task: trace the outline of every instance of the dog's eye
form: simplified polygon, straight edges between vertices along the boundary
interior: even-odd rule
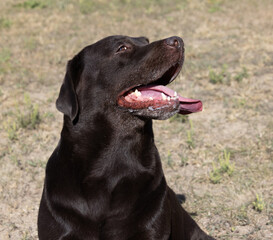
[[[122,52],[127,50],[129,48],[127,46],[123,45],[119,47],[117,51],[118,52]]]

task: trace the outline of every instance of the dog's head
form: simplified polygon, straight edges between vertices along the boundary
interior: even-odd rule
[[[86,47],[71,60],[67,63],[67,71],[56,104],[58,110],[62,112],[73,121],[83,113],[93,111],[106,111],[109,109],[140,116],[143,118],[164,119],[168,118],[176,113],[187,114],[203,110],[201,100],[188,99],[182,97],[172,90],[165,86],[174,80],[182,68],[184,57],[184,45],[182,39],[178,37],[173,37],[150,43],[148,39],[144,37],[134,38],[123,36],[112,36],[101,40],[94,44]]]

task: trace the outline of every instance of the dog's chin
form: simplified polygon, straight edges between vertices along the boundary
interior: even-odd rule
[[[160,106],[149,106],[148,108],[138,109],[130,109],[129,107],[128,111],[132,113],[134,115],[147,119],[166,120],[174,115],[179,112],[179,101],[178,103],[168,104]]]
[[[150,110],[145,109],[138,111],[134,111],[133,114],[142,118],[147,119],[164,120],[165,120],[171,117],[177,113],[179,112],[179,110],[173,111],[171,112],[159,110],[151,112]]]
[[[178,99],[171,99],[169,98],[165,100],[159,99],[152,99],[154,100],[147,99],[143,101],[135,101],[129,102],[124,98],[120,98],[119,101],[119,105],[126,109],[132,114],[143,118],[152,119],[164,120],[169,118],[179,112],[180,108],[180,103]]]

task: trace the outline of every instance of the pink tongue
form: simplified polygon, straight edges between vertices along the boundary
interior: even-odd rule
[[[182,114],[187,114],[202,111],[202,103],[200,100],[185,98],[177,94],[180,104],[180,109],[179,113]],[[163,93],[168,96],[171,97],[175,97],[175,91],[166,87],[162,85],[149,85],[151,86],[146,86],[137,88],[144,96],[146,92],[148,96],[149,95],[158,95],[158,93]]]

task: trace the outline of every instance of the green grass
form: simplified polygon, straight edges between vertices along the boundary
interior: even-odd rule
[[[32,160],[28,160],[27,162],[28,166],[31,166],[33,168],[42,167],[40,168],[45,168],[46,166],[46,162],[45,162],[38,158],[39,159]]]
[[[223,2],[222,0],[208,0],[207,3],[209,8],[209,12],[213,13],[221,10],[221,6]]]
[[[238,82],[242,82],[243,79],[248,77],[248,72],[246,68],[244,66],[242,70],[242,71],[238,73],[234,76],[234,80]]]
[[[57,9],[64,10],[69,6],[78,6],[80,1],[82,0],[60,0],[56,1],[52,0],[26,0],[16,4],[12,5],[16,8],[27,9],[34,11],[38,9],[52,9],[56,8]],[[101,2],[99,1],[95,1],[89,0],[91,1],[85,1],[90,3],[95,2]]]
[[[86,14],[90,14],[96,11],[101,12],[114,12],[122,10],[130,11],[139,12],[147,14],[152,14],[157,13],[166,14],[172,11],[177,11],[184,8],[187,3],[187,0],[173,0],[171,4],[166,0],[134,0],[136,1],[130,0],[117,0],[109,1],[105,0],[97,1],[83,0],[79,0],[78,5],[81,13]]]
[[[18,126],[17,128],[17,123],[13,121],[14,122],[8,122],[10,123],[6,124],[5,128],[7,132],[8,136],[9,139],[13,141],[18,139],[17,134]]]
[[[6,18],[0,18],[0,31],[2,29],[6,29],[10,28],[12,24],[11,20],[10,20]]]
[[[190,128],[191,129],[187,131],[187,141],[186,141],[188,145],[188,147],[192,149],[193,147],[194,149],[195,145],[193,137],[194,132],[193,125],[192,121],[190,120],[189,119]]]
[[[8,138],[12,141],[14,141],[18,139],[18,130],[21,129],[34,129],[38,126],[42,119],[39,109],[37,104],[33,104],[30,99],[28,95],[24,95],[24,102],[22,107],[21,108],[17,107],[17,109],[15,112],[11,112],[8,114],[12,116],[12,119],[10,119],[4,124],[4,128],[8,134]]]
[[[29,240],[34,239],[30,237],[28,233],[29,232],[24,232],[21,238],[21,240]]]
[[[257,194],[256,193],[256,197],[255,201],[252,202],[253,207],[255,211],[256,210],[258,212],[263,212],[261,211],[265,208],[265,204],[262,198],[262,197]]]
[[[248,206],[244,205],[242,206],[237,210],[236,219],[240,224],[240,225],[244,225],[249,224],[249,219],[248,214],[247,207]]]
[[[221,70],[218,71],[210,68],[209,71],[209,82],[213,84],[229,84],[231,80],[232,79],[239,83],[243,81],[243,79],[247,78],[249,76],[248,71],[245,67],[244,67],[232,77],[231,76],[230,72],[228,71],[228,67],[225,63],[223,66],[222,64]]]
[[[3,73],[7,73],[10,68],[11,51],[9,50],[10,49],[4,48],[0,51],[0,74]]]
[[[81,13],[85,14],[89,14],[95,11],[96,10],[101,8],[101,3],[99,2],[96,3],[95,1],[81,0],[79,2],[79,6]]]
[[[174,122],[185,123],[189,121],[189,119],[188,115],[175,114],[175,115],[170,118],[169,120],[170,122]]]
[[[235,167],[234,162],[232,165],[230,162],[230,152],[229,152],[226,150],[224,150],[223,154],[220,154],[218,158],[218,162],[216,163],[217,164],[213,163],[213,170],[210,174],[210,181],[215,184],[220,183],[220,182],[225,174],[226,175],[230,176],[233,174]]]
[[[172,168],[173,168],[173,164],[174,162],[172,158],[172,155],[170,151],[168,151],[167,160],[167,165]]]
[[[25,39],[24,43],[24,47],[29,50],[32,51],[30,50],[34,50],[36,49],[38,45],[38,41],[34,38],[32,37],[28,37],[30,38]]]
[[[5,48],[1,50],[0,55],[0,63],[4,63],[9,61],[11,57],[11,51],[9,49],[5,49]]]
[[[19,127],[24,128],[35,129],[37,125],[41,122],[41,119],[38,107],[38,105],[34,105],[31,101],[28,95],[25,95],[24,100],[24,108],[21,112],[21,110],[18,110],[17,115],[17,121],[19,125]]]
[[[39,9],[47,8],[49,4],[49,1],[45,0],[46,1],[40,0],[27,0],[21,3],[19,3],[13,6],[27,9],[32,9],[41,8]]]
[[[234,108],[241,109],[239,108],[244,108],[246,106],[247,102],[248,101],[244,98],[233,98],[232,101],[233,99],[233,104]]]
[[[183,167],[187,165],[188,163],[188,157],[186,156],[180,156],[180,166]]]
[[[224,64],[221,69],[222,70],[218,71],[211,69],[209,71],[209,82],[213,84],[217,84],[228,83],[230,79],[230,75],[227,71],[227,66],[228,65]]]
[[[73,8],[78,9],[81,13],[86,15],[94,13],[94,12],[107,13],[114,15],[123,11],[134,11],[133,14],[136,11],[142,14],[153,14],[155,13],[166,14],[173,11],[178,11],[184,8],[187,4],[187,0],[173,0],[171,4],[166,0],[134,0],[115,0],[111,1],[103,0],[98,1],[86,0],[63,0],[59,1],[47,0],[26,0],[22,2],[14,5],[14,7],[25,9],[29,9],[33,10],[37,9],[54,8],[65,9],[69,5],[73,6]],[[119,14],[120,18],[122,16]]]

